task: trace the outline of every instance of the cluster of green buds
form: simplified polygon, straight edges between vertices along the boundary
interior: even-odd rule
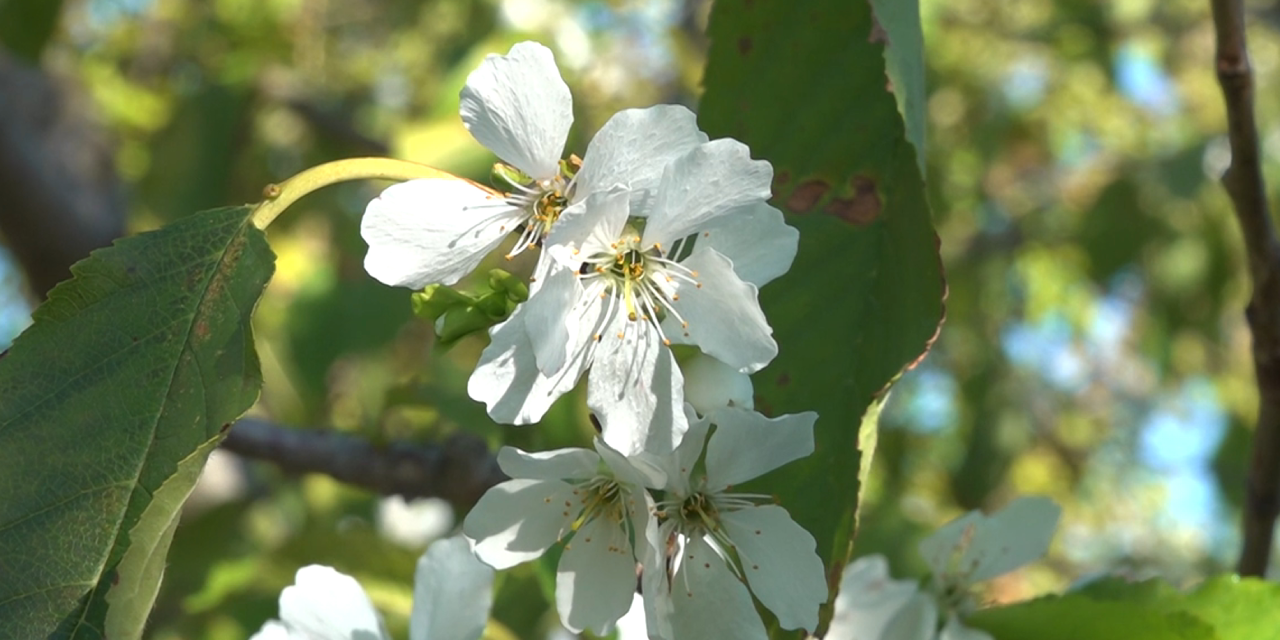
[[[423,291],[412,294],[412,305],[415,315],[432,323],[441,344],[448,345],[470,334],[484,330],[505,320],[514,310],[516,305],[527,300],[529,296],[528,285],[521,279],[501,269],[494,269],[489,272],[487,280],[481,287],[470,293],[462,292],[445,285],[435,284],[427,286]]]

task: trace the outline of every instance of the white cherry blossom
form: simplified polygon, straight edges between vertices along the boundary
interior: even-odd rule
[[[589,369],[588,404],[605,426],[604,441],[626,454],[647,450],[660,455],[678,444],[687,425],[682,412],[683,378],[668,347],[673,342],[690,342],[736,371],[755,372],[772,360],[778,348],[757,300],[757,288],[786,272],[796,253],[798,232],[784,223],[782,214],[767,204],[773,172],[768,162],[752,160],[745,145],[726,139],[699,144],[668,164],[650,197],[637,198],[636,189],[622,186],[594,193],[566,208],[546,241],[557,265],[540,268],[536,290],[511,319],[491,330],[492,344],[483,354],[467,388],[472,397],[485,402],[495,420],[522,424],[535,421]],[[636,230],[636,202],[644,203],[643,231]]]
[[[669,639],[727,637],[745,640],[762,639],[768,637],[751,600],[751,593],[775,614],[783,628],[814,630],[818,622],[818,609],[828,595],[822,562],[815,552],[815,538],[793,521],[782,507],[768,503],[770,496],[732,492],[732,487],[813,452],[813,412],[770,419],[742,408],[724,408],[699,419],[692,414],[686,438],[669,459],[665,498],[658,503],[659,527],[651,541],[643,577],[647,626],[652,636]],[[703,473],[695,472],[705,444],[706,453]],[[705,437],[712,423],[718,428],[709,438]]]
[[[922,590],[915,581],[890,579],[886,560],[879,555],[860,558],[846,568],[837,599],[832,623],[825,638],[831,640],[993,640],[986,632],[965,626],[962,620],[979,606],[974,594],[974,584],[1007,573],[1041,557],[1047,550],[1060,515],[1060,508],[1045,497],[1020,497],[990,516],[974,510],[945,525],[921,542],[919,551],[931,568],[930,585]]]
[[[420,558],[415,573],[414,598],[410,621],[410,640],[478,640],[483,633],[492,603],[493,570],[475,557],[466,538],[456,537],[435,542]],[[250,640],[386,640],[390,637],[381,618],[364,590],[354,578],[323,565],[310,565],[297,570],[294,584],[282,590],[279,601],[279,620],[268,621]]]
[[[524,179],[508,186],[513,190],[503,196],[462,179],[420,179],[392,185],[368,205],[360,229],[370,248],[365,260],[366,271],[383,283],[417,289],[433,283],[453,284],[471,271],[512,232],[520,233],[508,256],[540,245],[565,207],[599,189],[622,183],[635,189],[639,208],[664,167],[674,156],[707,139],[697,128],[694,114],[684,107],[665,105],[619,112],[596,135],[575,177],[567,174],[560,163],[573,118],[572,97],[558,70],[551,50],[533,41],[515,44],[507,55],[490,55],[469,76],[460,96],[461,119],[474,138],[523,175]]]
[[[629,609],[636,584],[637,553],[644,555],[647,528],[655,527],[648,514],[653,502],[644,486],[663,482],[664,475],[658,466],[624,456],[597,439],[595,451],[575,448],[529,453],[505,446],[498,454],[499,465],[513,479],[499,484],[486,493],[467,516],[463,533],[475,541],[476,555],[499,571],[536,558],[557,542],[572,534],[560,559],[557,572],[556,603],[562,624],[574,633],[589,629],[602,636]]]

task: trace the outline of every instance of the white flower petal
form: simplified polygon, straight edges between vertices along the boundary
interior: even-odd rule
[[[463,528],[465,535],[475,541],[475,554],[493,568],[501,570],[539,557],[568,530],[581,511],[574,485],[556,480],[537,480],[517,479],[501,483],[489,489],[466,517]]]
[[[381,619],[364,590],[355,579],[326,566],[310,565],[297,570],[294,585],[284,588],[279,599],[280,620],[294,633],[316,640],[343,640],[388,638]]]
[[[833,616],[824,640],[877,640],[893,616],[917,593],[919,586],[915,580],[895,580],[890,577],[887,560],[884,556],[876,554],[859,558],[845,568],[835,603]]]
[[[575,633],[588,629],[597,635],[605,635],[607,631],[629,608],[636,585],[636,562],[626,533],[619,524],[604,517],[597,517],[584,524],[567,545],[558,565],[556,584],[557,608],[562,624]]]
[[[581,448],[566,448],[535,452],[526,452],[516,448],[503,446],[498,452],[497,460],[502,471],[512,478],[543,480],[586,480],[598,476],[600,457],[596,452]]]
[[[817,627],[819,606],[826,602],[828,594],[822,561],[815,552],[816,542],[808,532],[792,520],[786,510],[777,505],[765,505],[721,514],[721,522],[738,553],[751,590],[760,601],[775,614],[784,629],[802,628],[812,633]]]
[[[418,561],[415,574],[415,583],[409,635],[410,640],[477,640],[482,636],[492,603],[494,570],[475,557],[468,541],[460,535],[433,543]]]
[[[710,417],[699,418],[690,405],[686,404],[684,407],[688,428],[681,442],[672,455],[666,458],[669,465],[667,471],[668,483],[665,489],[681,497],[687,497],[690,493],[690,476],[705,446],[711,423]]]
[[[1002,575],[1042,557],[1047,551],[1061,514],[1061,508],[1047,497],[1037,496],[1032,497],[1024,496],[1016,499],[999,511],[977,522],[971,541],[960,559],[960,567],[965,570],[973,568],[967,578],[971,583]]]
[[[954,561],[971,539],[977,525],[985,516],[979,511],[971,511],[942,526],[919,543],[918,550],[935,577],[942,578],[951,574]]]
[[[991,635],[983,631],[976,629],[967,627],[962,624],[958,617],[953,614],[944,626],[938,637],[939,640],[995,640]]]
[[[618,313],[602,333],[603,337],[596,349],[588,384],[588,404],[601,421],[603,440],[616,450],[627,456],[646,451],[660,455],[670,452],[678,445],[688,427],[680,404],[683,393],[682,378],[670,350],[662,345],[655,332],[647,323],[627,320],[624,314]]]
[[[668,537],[674,535],[668,528],[660,527],[656,518],[650,518],[644,530],[645,548],[640,549],[639,558],[642,564],[641,589],[644,595],[644,605],[645,623],[651,639],[672,640],[673,632],[671,627],[672,609],[671,587],[667,559]]]
[[[452,284],[471,272],[528,214],[465,180],[419,179],[392,185],[370,202],[361,221],[361,235],[370,247],[364,262],[366,271],[374,278],[388,285],[419,289],[431,283]]]
[[[701,415],[705,415],[715,410],[730,406],[750,409],[754,407],[754,390],[749,376],[713,357],[700,353],[682,363],[681,367],[684,380],[684,399]]]
[[[936,637],[937,623],[937,606],[932,595],[922,592],[918,592],[902,607],[893,615],[880,636],[880,640],[932,640]]]
[[[727,408],[712,413],[709,418],[718,428],[712,435],[707,446],[706,466],[708,489],[715,491],[760,476],[789,462],[810,455],[814,450],[813,427],[818,415],[813,412],[785,415],[775,418],[768,418],[756,412],[743,409]]]
[[[537,366],[544,375],[551,376],[560,372],[582,340],[588,338],[579,334],[590,332],[590,328],[580,329],[578,322],[568,323],[575,304],[583,297],[582,288],[575,273],[554,260],[548,260],[544,257],[539,263],[539,273],[534,281],[540,286],[523,305],[526,330],[531,341]]]
[[[513,46],[506,56],[490,55],[469,75],[460,95],[460,113],[465,126],[478,141],[504,160],[535,179],[556,177],[568,132],[573,121],[572,97],[557,68],[552,51],[535,42],[522,42]]]
[[[732,638],[736,640],[764,640],[767,635],[747,589],[728,568],[725,562],[701,537],[692,540],[685,546],[680,567],[672,581],[670,600],[672,607],[672,628],[676,639]]]
[[[617,242],[623,232],[630,210],[627,205],[629,193],[624,187],[616,186],[610,189],[593,193],[584,200],[565,209],[555,223],[545,242],[553,256],[570,269],[577,269],[585,258],[596,252],[612,250],[611,245]]]
[[[490,329],[491,342],[482,353],[476,368],[468,380],[468,393],[471,398],[484,403],[491,418],[499,423],[522,425],[539,421],[555,400],[575,386],[586,365],[583,354],[567,363],[563,369],[554,376],[545,376],[538,370],[529,336],[525,328],[522,304],[508,320]]]
[[[576,178],[577,194],[588,194],[622,184],[630,188],[632,215],[645,216],[652,205],[653,191],[657,186],[666,166],[676,158],[708,139],[698,128],[695,114],[685,107],[677,105],[656,105],[647,108],[623,110],[612,116],[599,130],[588,145],[581,169]]]
[[[681,264],[695,272],[701,287],[681,286],[676,308],[687,323],[690,340],[708,354],[746,373],[752,373],[764,367],[777,355],[778,348],[770,327],[759,305],[756,287],[741,280],[733,271],[732,263],[712,249],[695,249],[694,253]]]
[[[782,212],[760,200],[735,208],[706,222],[696,240],[696,247],[714,249],[732,262],[735,273],[744,281],[760,287],[788,271],[797,253],[799,231],[785,224]]]
[[[769,199],[771,195],[772,167],[767,161],[752,160],[747,146],[733,139],[721,139],[701,144],[672,161],[665,169],[656,192],[654,205],[644,232],[645,244],[660,243],[666,246],[693,233],[700,233],[709,221],[740,206]]]
[[[612,448],[599,437],[595,437],[594,444],[600,457],[610,469],[616,479],[624,483],[637,487],[653,486],[655,480],[660,487],[665,480],[665,474],[658,469],[651,469],[642,462],[640,468],[633,464],[632,460]],[[657,471],[656,477],[652,472]]]
[[[269,620],[248,640],[306,640],[305,638],[297,637],[291,637],[290,629],[283,623],[277,620]]]

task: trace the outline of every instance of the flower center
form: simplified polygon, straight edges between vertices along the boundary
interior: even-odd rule
[[[604,517],[618,524],[624,523],[627,519],[627,515],[624,503],[628,493],[613,479],[601,476],[584,483],[574,490],[574,494],[578,497],[583,508],[581,514],[574,524],[575,529],[599,517]]]
[[[689,323],[681,316],[675,304],[680,298],[679,289],[685,286],[702,287],[696,279],[698,274],[677,262],[666,257],[660,245],[643,246],[639,233],[628,227],[620,240],[611,244],[610,249],[588,257],[580,267],[579,274],[582,280],[599,283],[602,297],[609,296],[606,318],[624,309],[629,321],[641,321],[653,327],[664,343],[669,346],[671,342],[664,333],[661,324],[669,314],[679,321],[686,337]],[[596,334],[594,339],[599,340],[601,336]]]
[[[492,174],[496,182],[504,183],[510,190],[505,199],[505,204],[523,209],[527,217],[520,227],[520,238],[506,258],[510,260],[524,250],[539,247],[563,211],[567,207],[574,188],[577,168],[572,158],[568,161],[562,161],[559,172],[553,177],[534,179],[512,167],[501,163],[495,164]]]

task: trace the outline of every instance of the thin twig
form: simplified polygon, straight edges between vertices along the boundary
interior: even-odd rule
[[[407,499],[429,497],[443,498],[459,509],[469,509],[488,488],[507,479],[483,439],[458,432],[441,443],[426,444],[395,442],[380,447],[358,437],[334,431],[286,428],[253,418],[245,418],[236,423],[229,431],[221,447],[246,457],[269,461],[286,471],[296,473],[324,473],[344,482],[386,495],[401,495]]]
[[[1254,113],[1254,84],[1246,43],[1243,0],[1211,0],[1217,41],[1216,71],[1225,99],[1232,161],[1222,180],[1231,199],[1243,232],[1253,292],[1245,314],[1253,337],[1253,356],[1259,392],[1258,422],[1254,434],[1243,516],[1243,545],[1237,571],[1242,575],[1265,576],[1273,541],[1275,519],[1280,512],[1280,247],[1269,212],[1261,169],[1258,136]]]

